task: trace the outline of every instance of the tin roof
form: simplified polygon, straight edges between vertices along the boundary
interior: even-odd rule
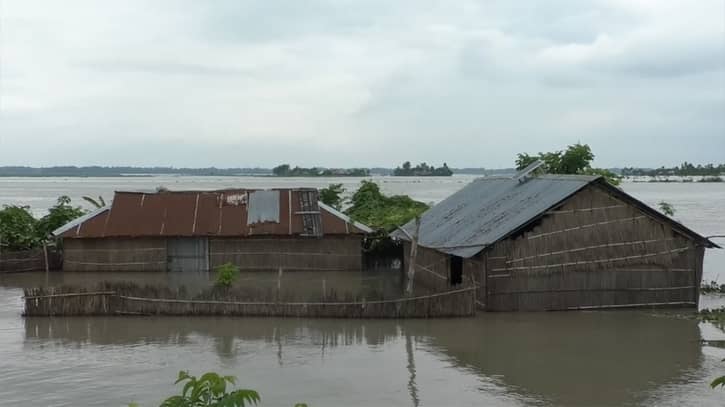
[[[69,223],[54,231],[55,236],[66,238],[121,237],[164,236],[216,236],[239,237],[257,235],[304,235],[303,216],[312,214],[301,210],[300,193],[310,189],[276,189],[274,193],[257,190],[235,189],[214,191],[170,191],[154,193],[144,192],[116,192],[112,204]],[[318,205],[323,234],[357,234],[368,233],[370,228],[355,222],[324,205]]]
[[[515,178],[501,177],[487,177],[478,179],[425,212],[421,217],[419,236],[419,245],[462,257],[471,257],[490,245],[508,236],[591,183],[598,182],[647,212],[652,216],[668,222],[685,234],[694,238],[706,240],[708,247],[716,247],[708,240],[658,212],[615,187],[612,187],[599,176],[567,175],[540,175],[521,182]],[[408,240],[406,234],[413,235],[415,228],[413,220],[402,228],[405,232],[398,231],[391,233],[394,237]]]

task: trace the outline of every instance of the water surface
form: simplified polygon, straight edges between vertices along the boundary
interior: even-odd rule
[[[58,274],[30,273],[0,276],[0,405],[16,406],[29,401],[38,406],[119,406],[135,401],[151,407],[175,390],[172,383],[178,370],[189,369],[195,374],[209,369],[238,376],[241,385],[259,390],[266,406],[289,406],[301,401],[314,406],[509,406],[532,405],[557,406],[716,406],[725,405],[725,391],[709,389],[709,380],[725,372],[725,349],[701,342],[725,340],[725,333],[709,324],[696,322],[689,310],[526,313],[488,313],[473,318],[438,320],[334,320],[195,317],[191,318],[147,317],[21,318],[22,288],[46,284],[89,284],[111,276],[96,273]],[[213,189],[231,187],[325,186],[331,182],[342,182],[352,190],[361,179],[289,179],[242,177],[158,177],[150,178],[24,178],[0,179],[0,204],[28,204],[40,215],[63,193],[77,200],[83,195],[110,197],[113,190],[152,189],[161,184],[173,189]],[[703,235],[725,233],[725,184],[663,184],[627,183],[623,189],[651,205],[665,199],[677,208],[676,218]],[[385,193],[404,193],[427,202],[438,202],[474,178],[457,176],[448,178],[376,178]],[[723,251],[708,250],[705,261],[705,278],[725,280]],[[166,285],[172,276],[160,273],[112,277]],[[720,296],[703,297],[701,306],[714,307],[725,303]]]

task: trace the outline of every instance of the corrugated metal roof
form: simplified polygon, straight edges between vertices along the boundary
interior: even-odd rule
[[[446,253],[463,257],[470,257],[524,225],[534,218],[581,189],[600,177],[594,176],[564,175],[541,175],[523,182],[507,177],[484,177],[476,180],[425,212],[421,217],[419,245],[434,248]],[[402,228],[408,233],[412,235],[415,229],[414,222],[410,222]],[[397,231],[391,235],[398,238],[406,238],[404,233]]]
[[[57,229],[55,235],[65,238],[117,237],[163,236],[217,236],[240,237],[255,235],[298,235],[304,232],[300,209],[299,194],[303,189],[278,189],[278,221],[247,224],[249,193],[256,190],[236,189],[216,191],[173,191],[154,193],[126,192],[116,192],[111,206],[95,212]],[[323,234],[357,234],[366,233],[369,229],[360,227],[346,218],[321,206],[320,215]]]

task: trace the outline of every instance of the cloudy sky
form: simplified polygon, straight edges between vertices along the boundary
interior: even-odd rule
[[[693,162],[725,162],[725,0],[627,0],[431,1],[425,0],[307,1],[176,0],[75,1],[0,0],[0,165],[79,165],[272,166],[284,161],[299,165],[350,166],[392,166],[404,160],[491,168],[511,166],[516,153],[554,150],[579,141],[592,145],[598,166],[654,166]]]

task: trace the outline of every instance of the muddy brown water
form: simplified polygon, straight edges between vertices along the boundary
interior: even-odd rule
[[[724,331],[692,318],[692,310],[525,313],[486,313],[473,318],[433,320],[370,320],[146,317],[22,318],[22,288],[48,284],[91,284],[101,279],[131,279],[142,282],[172,284],[207,284],[207,276],[119,275],[26,273],[0,276],[0,406],[122,406],[134,401],[152,407],[175,390],[172,383],[178,371],[186,368],[197,374],[209,370],[238,376],[241,386],[260,390],[264,406],[290,406],[299,401],[315,406],[515,406],[526,405],[561,406],[725,406],[725,391],[709,389],[708,382],[725,371]],[[30,204],[40,213],[60,194],[97,196],[115,189],[152,189],[161,183],[173,188],[214,188],[234,186],[296,186],[312,182],[324,185],[336,179],[295,180],[250,178],[157,177],[132,179],[0,179],[0,204]],[[665,199],[679,209],[675,217],[704,234],[725,232],[725,184],[626,184],[623,188],[651,205]],[[471,181],[464,176],[445,179],[381,179],[384,192],[403,193],[434,203]],[[705,279],[725,280],[725,251],[708,251],[705,260]],[[705,296],[701,307],[725,305],[725,297]],[[342,179],[352,188],[359,180]],[[343,284],[360,285],[360,281],[339,281]]]
[[[175,390],[172,381],[179,370],[188,369],[196,373],[211,370],[238,376],[241,385],[261,391],[265,406],[290,406],[301,400],[313,406],[481,406],[549,405],[553,406],[684,405],[718,406],[725,404],[725,391],[709,389],[709,380],[725,372],[725,350],[716,345],[725,333],[709,324],[696,322],[691,310],[512,313],[489,313],[470,318],[430,320],[367,320],[187,317],[88,317],[22,318],[22,288],[47,284],[88,283],[108,278],[101,273],[26,273],[0,276],[0,390],[0,405],[18,405],[30,400],[37,406],[121,406],[133,401],[152,407]],[[154,284],[167,280],[167,274],[134,274],[114,277]],[[725,297],[707,296],[702,303],[712,306],[725,304]],[[177,283],[203,282],[205,277],[197,276]],[[714,341],[714,346],[702,344],[704,339]]]

